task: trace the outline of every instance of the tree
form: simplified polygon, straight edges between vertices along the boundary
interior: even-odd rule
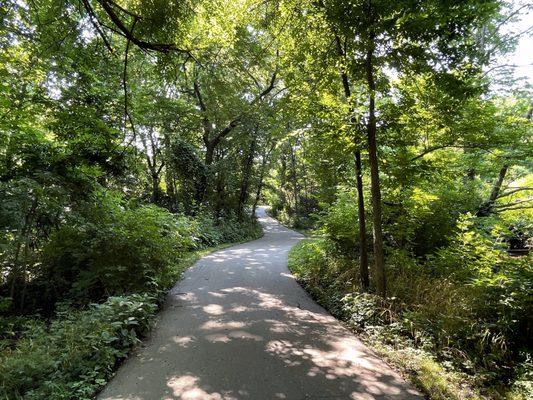
[[[349,2],[341,0],[324,3],[326,17],[343,36],[352,38],[351,53],[349,57],[352,61],[350,68],[367,86],[367,141],[370,171],[374,246],[374,260],[377,292],[382,296],[386,296],[386,283],[382,225],[382,207],[377,134],[378,126],[376,111],[376,95],[386,90],[386,76],[383,71],[387,69],[395,70],[399,73],[407,73],[411,71],[422,71],[445,74],[460,70],[464,77],[475,74],[479,71],[471,67],[472,60],[477,60],[477,69],[481,64],[482,49],[474,39],[479,31],[491,21],[498,9],[498,1],[489,2],[476,0],[456,2],[450,5],[437,1],[409,1],[391,2],[372,0]]]

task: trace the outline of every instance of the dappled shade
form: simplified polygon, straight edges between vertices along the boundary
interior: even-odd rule
[[[101,395],[99,400],[127,400],[170,399],[197,400],[269,399],[413,399],[419,396],[392,370],[337,321],[309,298],[286,269],[287,252],[302,236],[285,228],[263,214],[261,221],[266,229],[264,238],[206,256],[185,274],[184,279],[174,287],[151,339],[129,359]]]

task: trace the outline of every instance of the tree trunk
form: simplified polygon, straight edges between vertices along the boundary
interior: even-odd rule
[[[247,156],[244,164],[242,181],[240,191],[238,207],[238,219],[241,220],[243,216],[245,204],[247,200],[248,196],[249,183],[250,179],[251,172],[255,155],[256,148],[257,132],[258,128],[256,125],[253,135],[249,148]]]
[[[297,174],[297,161],[294,147],[289,141],[290,149],[291,175],[292,187],[293,191],[294,205],[293,213],[295,217],[294,222],[295,226],[299,225],[298,224],[299,216],[299,192]]]
[[[217,217],[221,217],[222,215],[222,211],[225,207],[224,208],[225,199],[224,201],[225,195],[225,175],[223,171],[219,171],[219,173],[217,177],[216,192],[217,199],[216,202],[216,208],[215,213]]]
[[[290,197],[288,187],[288,182],[289,178],[288,176],[287,155],[287,154],[284,148],[280,156],[280,167],[279,171],[280,191],[279,190],[280,202],[283,210],[289,213],[291,205],[290,204]]]
[[[215,213],[217,217],[222,217],[222,212],[225,208],[226,202],[226,191],[225,193],[226,185],[226,175],[224,166],[222,165],[222,161],[224,157],[222,153],[221,149],[218,149],[216,156],[216,181],[215,188],[216,192]]]
[[[167,162],[167,166],[165,169],[165,178],[167,196],[170,198],[171,204],[171,208],[175,211],[177,204],[177,200],[176,187],[173,173],[172,169],[168,167],[169,165],[170,155],[172,151],[171,146],[170,137],[168,133],[165,133],[164,137],[165,155]]]
[[[361,154],[360,150],[356,148],[354,152],[356,175],[356,185],[358,196],[358,224],[360,271],[361,286],[364,291],[368,291],[369,287],[368,256],[366,238],[366,226],[365,213],[364,198],[362,178],[362,173]],[[351,91],[349,78],[345,69],[341,69],[341,79],[343,86],[345,97],[350,100],[351,97]],[[333,30],[337,47],[338,55],[346,61],[346,49],[343,45],[340,37],[335,30]]]
[[[159,203],[160,197],[160,192],[159,185],[160,181],[159,174],[155,171],[154,170],[151,174],[152,184],[152,189],[151,202],[155,204]]]
[[[356,173],[356,184],[358,196],[358,211],[359,245],[360,266],[359,266],[362,291],[368,291],[369,287],[368,257],[366,238],[366,225],[365,214],[364,199],[362,177],[361,152],[357,149],[354,153]]]
[[[208,166],[212,165],[214,158],[214,152],[216,145],[215,147],[212,143],[208,144],[206,148],[205,161],[205,165]]]
[[[198,181],[195,181],[195,192],[194,199],[196,203],[196,206],[200,206],[203,202],[207,188],[208,178],[208,171],[204,171],[200,177]]]
[[[373,67],[373,44],[374,36],[370,35],[371,44],[366,56],[366,77],[369,94],[367,136],[371,182],[371,199],[372,205],[373,227],[374,263],[377,294],[383,297],[386,297],[386,283],[383,242],[382,223],[381,195],[378,162],[376,133],[377,129],[375,111],[375,81]]]
[[[275,147],[275,143],[270,146],[270,147],[263,156],[261,164],[260,174],[254,202],[253,204],[251,216],[254,217],[258,205],[262,190],[263,186],[264,176],[266,171],[265,171],[270,155]]]
[[[196,189],[196,194],[195,196],[198,207],[204,202],[206,194],[208,190],[208,183],[209,185],[208,176],[211,170],[213,172],[212,164],[213,166],[214,156],[216,145],[212,142],[206,142],[206,148],[205,159],[206,173],[202,175]]]
[[[21,251],[25,251],[26,252],[30,243],[29,232],[31,229],[39,202],[38,196],[35,196],[33,200],[30,208],[25,216],[24,223],[21,229],[12,263],[13,267],[8,276],[7,281],[10,282],[10,289],[9,296],[13,303],[14,308],[16,305],[15,293],[19,282],[21,279],[24,289],[26,284],[27,274],[26,267],[20,266],[19,259]],[[24,290],[22,298],[20,302],[19,309],[22,309],[24,298]]]
[[[368,291],[369,287],[368,256],[366,238],[366,226],[362,173],[361,152],[357,148],[354,152],[356,175],[356,185],[358,196],[358,225],[359,247],[359,257],[360,265],[359,265],[361,285],[364,292]],[[351,93],[348,76],[346,72],[341,72],[341,79],[343,84],[345,95],[348,100],[351,96]],[[340,55],[344,55],[340,42],[340,38],[336,36],[339,51]]]
[[[259,180],[257,188],[253,205],[251,215],[252,219],[255,215],[256,211],[259,201],[260,198],[263,185],[264,174],[263,169],[260,174]]]
[[[491,193],[488,200],[481,205],[476,214],[476,216],[481,217],[485,217],[491,214],[493,210],[493,207],[500,193],[502,185],[506,175],[509,168],[509,164],[504,164],[499,172],[498,177],[494,183]]]
[[[177,207],[178,199],[177,201],[176,187],[176,183],[174,177],[168,167],[165,172],[165,181],[167,189],[167,194],[170,200],[171,204],[171,209],[172,211],[176,211]]]

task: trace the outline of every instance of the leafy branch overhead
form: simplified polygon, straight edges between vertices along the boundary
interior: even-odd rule
[[[261,204],[269,205],[272,217],[310,236],[290,253],[290,266],[297,279],[320,302],[414,381],[429,399],[532,399],[531,384],[533,201],[533,137],[531,77],[516,75],[527,68],[513,59],[530,41],[532,4],[524,0],[182,0],[3,0],[0,8],[0,399],[92,399],[147,331],[168,290],[199,254],[209,248],[257,238],[263,233],[254,213]],[[256,268],[272,271],[260,261],[238,278],[248,279]],[[322,374],[307,378],[320,383]]]
[[[106,24],[99,19],[90,0],[81,0],[95,27],[110,51],[113,51],[110,44],[104,33],[104,28],[122,36],[143,50],[147,50],[165,53],[174,52],[186,54],[190,54],[190,50],[182,49],[174,43],[162,43],[144,38],[136,32],[135,28],[138,22],[148,24],[150,24],[153,20],[128,10],[112,0],[96,0],[96,2],[106,14],[111,24]]]

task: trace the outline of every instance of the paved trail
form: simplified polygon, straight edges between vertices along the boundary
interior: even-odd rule
[[[301,235],[282,226],[259,209],[260,220],[265,230],[265,236],[260,239],[213,253],[203,258],[184,274],[184,278],[170,292],[167,305],[160,315],[157,326],[151,336],[119,370],[116,376],[99,396],[100,400],[252,400],[385,399],[412,400],[424,398],[323,309],[307,296],[287,270],[287,254],[290,248],[301,239]]]

